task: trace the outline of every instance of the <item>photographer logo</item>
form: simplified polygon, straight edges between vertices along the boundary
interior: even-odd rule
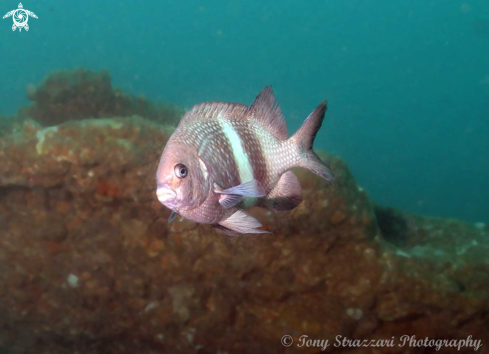
[[[30,16],[37,19],[39,17],[32,12],[24,9],[22,3],[19,3],[18,8],[9,12],[5,15],[4,14],[3,19],[12,16],[13,20],[12,32],[13,31],[14,31],[18,28],[20,33],[23,27],[27,32],[29,29],[28,20]]]

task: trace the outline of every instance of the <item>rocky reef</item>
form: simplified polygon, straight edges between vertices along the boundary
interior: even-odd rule
[[[404,335],[436,339],[465,339],[469,336],[483,344],[477,352],[488,353],[489,340],[489,229],[483,224],[475,226],[454,220],[428,218],[374,205],[356,182],[341,158],[320,154],[337,176],[333,185],[303,170],[296,171],[303,187],[303,202],[290,213],[271,213],[259,208],[249,210],[273,234],[230,237],[217,233],[210,227],[179,219],[168,225],[169,212],[155,198],[154,176],[159,156],[174,127],[174,114],[164,120],[165,113],[154,116],[129,104],[120,111],[103,75],[78,70],[53,75],[31,93],[36,102],[20,111],[14,128],[0,136],[0,346],[15,353],[230,353],[318,353],[322,348],[298,346],[301,335],[331,341],[328,350],[350,353],[435,353],[435,347],[332,347],[337,336],[353,339],[399,339]],[[289,334],[295,343],[285,347],[280,340]],[[456,348],[441,347],[439,353],[456,352]],[[461,352],[473,352],[475,348],[466,346]],[[93,105],[78,104],[87,98]],[[105,91],[104,99],[92,101]],[[160,112],[177,112],[164,108]]]
[[[113,87],[110,75],[108,71],[95,72],[79,68],[75,70],[62,70],[51,73],[37,86],[31,83],[26,85],[26,97],[34,102],[30,106],[19,108],[18,117],[23,118],[31,118],[44,125],[54,125],[62,123],[68,120],[75,120],[89,118],[127,117],[138,115],[156,121],[176,124],[184,111],[173,105],[169,104],[155,104],[143,97],[136,97],[121,90]]]

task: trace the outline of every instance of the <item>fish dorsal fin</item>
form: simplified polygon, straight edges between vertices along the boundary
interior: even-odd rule
[[[206,102],[194,105],[192,109],[185,113],[180,122],[180,124],[184,123],[186,124],[192,122],[213,119],[221,118],[228,119],[235,119],[245,115],[248,109],[246,105],[236,103],[218,102]]]
[[[276,102],[271,86],[266,86],[258,95],[248,111],[252,118],[254,119],[275,137],[281,140],[286,140],[288,137],[286,122],[278,102]]]

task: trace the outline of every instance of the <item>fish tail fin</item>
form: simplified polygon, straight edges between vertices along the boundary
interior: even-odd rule
[[[290,139],[295,149],[298,149],[298,161],[297,166],[305,168],[325,179],[332,182],[334,179],[333,175],[329,168],[325,165],[312,149],[315,137],[321,126],[324,119],[327,108],[327,101],[324,101],[309,115],[302,125]]]

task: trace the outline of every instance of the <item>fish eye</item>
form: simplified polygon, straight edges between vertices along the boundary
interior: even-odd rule
[[[188,170],[186,166],[182,164],[176,164],[174,168],[174,172],[177,177],[183,179],[181,178],[185,178],[188,174]]]

